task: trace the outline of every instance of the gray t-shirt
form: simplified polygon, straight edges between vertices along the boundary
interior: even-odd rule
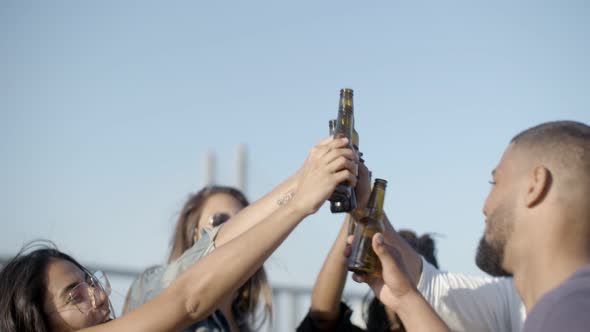
[[[185,251],[180,257],[167,265],[155,266],[148,268],[137,277],[132,284],[128,294],[125,312],[131,311],[160,294],[162,290],[168,287],[179,275],[185,271],[201,258],[215,249],[214,241],[220,226],[212,229],[203,229],[200,239],[190,248]],[[218,332],[229,331],[229,326],[223,315],[218,310],[215,313],[204,320],[194,324],[185,331],[189,332]]]
[[[539,302],[534,306],[526,319],[523,332],[539,332],[552,331],[585,332],[590,331],[590,264],[579,269],[568,279],[556,288],[542,296]]]

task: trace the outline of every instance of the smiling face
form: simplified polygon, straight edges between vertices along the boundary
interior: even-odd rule
[[[46,295],[46,299],[44,305],[44,310],[48,318],[53,331],[63,332],[70,331],[75,331],[80,329],[97,325],[105,322],[110,319],[110,314],[109,303],[107,295],[98,288],[94,290],[94,296],[89,295],[89,289],[88,285],[92,283],[88,274],[83,271],[74,264],[66,260],[57,259],[53,259],[47,264],[46,275],[47,286]]]

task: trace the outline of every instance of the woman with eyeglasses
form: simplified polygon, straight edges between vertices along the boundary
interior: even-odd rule
[[[19,254],[0,271],[0,331],[7,332],[81,331],[172,332],[183,331],[195,323],[205,319],[224,303],[261,267],[263,263],[304,218],[316,212],[334,190],[337,184],[346,181],[356,185],[357,156],[347,147],[347,139],[326,139],[313,148],[301,169],[293,176],[258,202],[244,209],[229,221],[218,232],[215,250],[188,266],[178,265],[176,271],[183,271],[176,276],[151,299],[118,319],[110,319],[111,312],[106,288],[88,274],[85,268],[69,256],[54,249],[50,252],[41,251]]]
[[[235,188],[222,186],[207,186],[189,197],[181,211],[172,238],[168,264],[173,264],[189,249],[199,254],[184,257],[192,262],[197,260],[214,248],[216,241],[216,236],[223,224],[247,206],[249,202],[243,193]],[[195,330],[199,327],[203,329],[217,330],[252,331],[256,330],[270,317],[272,305],[271,289],[268,283],[264,267],[260,267],[236,292],[231,298],[220,306],[219,310],[205,320],[194,325],[191,329]],[[128,293],[124,307],[124,312],[130,311],[148,300],[154,289],[158,289],[168,266],[155,266],[144,271],[133,283]],[[258,310],[261,299],[264,299],[264,310],[261,318]]]

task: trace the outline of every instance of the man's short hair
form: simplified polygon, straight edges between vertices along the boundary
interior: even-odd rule
[[[560,181],[560,186],[586,197],[577,197],[584,199],[590,199],[590,126],[583,123],[572,121],[556,121],[541,124],[523,131],[511,140],[513,147],[529,160],[536,163],[541,163],[549,169],[554,180]],[[586,209],[590,214],[590,204],[586,204]]]

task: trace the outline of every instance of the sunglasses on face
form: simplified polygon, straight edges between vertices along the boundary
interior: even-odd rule
[[[224,223],[228,220],[230,219],[230,215],[226,213],[216,213],[209,217],[208,222],[212,227],[215,227],[220,225]]]
[[[207,223],[207,227],[216,227],[224,223],[232,217],[229,214],[225,213],[215,213],[209,217]],[[197,241],[200,237],[198,233],[198,226],[193,227],[193,243]]]

